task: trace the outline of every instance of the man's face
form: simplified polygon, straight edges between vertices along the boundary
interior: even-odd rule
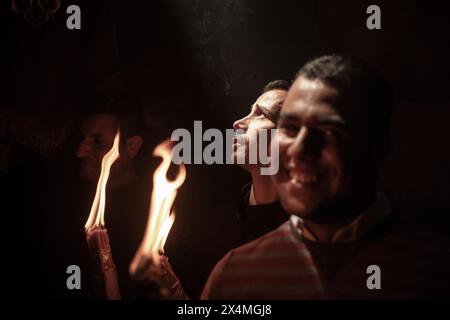
[[[244,139],[241,140],[246,142],[242,145],[237,138],[235,139],[234,148],[234,159],[241,158],[246,160],[247,165],[242,166],[247,169],[252,165],[248,165],[249,153],[249,143],[257,143],[257,134],[262,129],[272,129],[276,128],[276,125],[282,105],[286,96],[287,92],[286,90],[277,90],[271,90],[264,93],[260,96],[252,106],[249,114],[241,119],[236,121],[233,125],[233,129],[242,129],[244,132]]]
[[[273,179],[274,184],[278,192],[282,205],[288,213],[297,215],[303,218],[322,218],[321,214],[327,212],[361,193],[369,182],[368,173],[373,171],[369,158],[367,134],[367,111],[358,104],[354,98],[342,94],[318,80],[309,80],[300,76],[292,86],[288,93],[278,122],[280,143],[280,169]]]
[[[80,173],[82,177],[87,180],[97,180],[99,176],[101,168],[101,164],[103,157],[112,147],[116,131],[117,123],[117,119],[115,116],[106,114],[98,114],[89,117],[85,120],[81,129],[82,139],[77,151],[77,156],[80,160]]]

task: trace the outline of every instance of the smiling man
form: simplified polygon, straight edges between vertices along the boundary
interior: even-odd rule
[[[319,57],[306,64],[299,72],[287,95],[278,124],[279,130],[280,170],[272,179],[285,212],[291,215],[290,220],[275,230],[245,245],[231,251],[217,264],[210,276],[202,294],[202,299],[308,299],[437,298],[450,297],[449,283],[450,253],[449,240],[444,236],[398,218],[391,210],[385,197],[377,191],[378,170],[389,150],[389,122],[392,106],[392,95],[390,87],[383,75],[371,67],[361,62],[335,55]]]
[[[335,56],[328,56],[306,65],[300,72],[288,96],[279,122],[280,136],[280,170],[273,180],[284,208],[289,213],[305,219],[306,230],[322,241],[329,242],[337,230],[356,217],[376,199],[377,172],[389,149],[388,131],[389,121],[392,106],[390,89],[383,77],[374,70],[361,64]]]

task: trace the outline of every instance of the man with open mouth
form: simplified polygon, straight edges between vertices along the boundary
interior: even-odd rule
[[[284,80],[275,80],[268,83],[263,89],[261,94],[252,105],[249,114],[242,118],[234,122],[233,127],[236,131],[241,130],[243,137],[235,139],[233,147],[233,155],[236,164],[239,157],[245,160],[245,164],[238,164],[251,175],[251,182],[245,185],[242,190],[239,202],[240,240],[241,244],[251,241],[279,226],[289,218],[282,210],[279,202],[277,193],[269,175],[261,175],[261,163],[250,164],[249,157],[249,144],[254,143],[261,147],[258,143],[263,143],[257,140],[258,135],[263,130],[267,130],[266,133],[275,128],[290,84]],[[269,138],[267,143],[271,144]],[[250,141],[255,138],[257,141]]]

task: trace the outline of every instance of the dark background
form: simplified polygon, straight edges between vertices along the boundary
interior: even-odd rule
[[[449,142],[450,112],[448,100],[449,48],[450,29],[447,9],[441,1],[323,1],[185,0],[141,1],[63,0],[61,8],[38,28],[10,9],[11,0],[0,2],[1,65],[0,70],[0,163],[2,186],[1,212],[4,219],[5,259],[17,295],[44,297],[80,297],[72,292],[65,292],[65,267],[57,257],[67,256],[64,261],[76,264],[78,245],[67,242],[69,227],[81,231],[89,211],[71,212],[70,203],[78,189],[74,156],[79,122],[83,109],[82,100],[94,92],[123,93],[133,96],[139,102],[133,107],[156,133],[149,139],[153,145],[169,135],[177,126],[192,130],[193,120],[202,120],[204,128],[230,128],[233,121],[245,115],[267,81],[280,78],[292,79],[297,70],[309,59],[325,53],[336,53],[360,57],[382,69],[391,81],[396,93],[396,105],[392,123],[393,151],[384,167],[380,188],[387,192],[394,206],[402,214],[416,218],[438,231],[450,232],[450,161]],[[188,177],[176,202],[177,218],[167,244],[167,252],[188,293],[197,298],[211,268],[237,241],[236,202],[242,185],[249,179],[242,170],[231,166],[202,166],[188,166]],[[380,5],[382,15],[382,29],[371,31],[366,28],[366,7],[371,4]],[[81,30],[67,30],[65,9],[72,3],[81,6]]]

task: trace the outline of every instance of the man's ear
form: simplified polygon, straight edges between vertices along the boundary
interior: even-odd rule
[[[127,154],[130,158],[134,158],[138,153],[143,143],[143,139],[142,136],[136,135],[137,136],[133,136],[127,139],[126,144],[126,150]]]

